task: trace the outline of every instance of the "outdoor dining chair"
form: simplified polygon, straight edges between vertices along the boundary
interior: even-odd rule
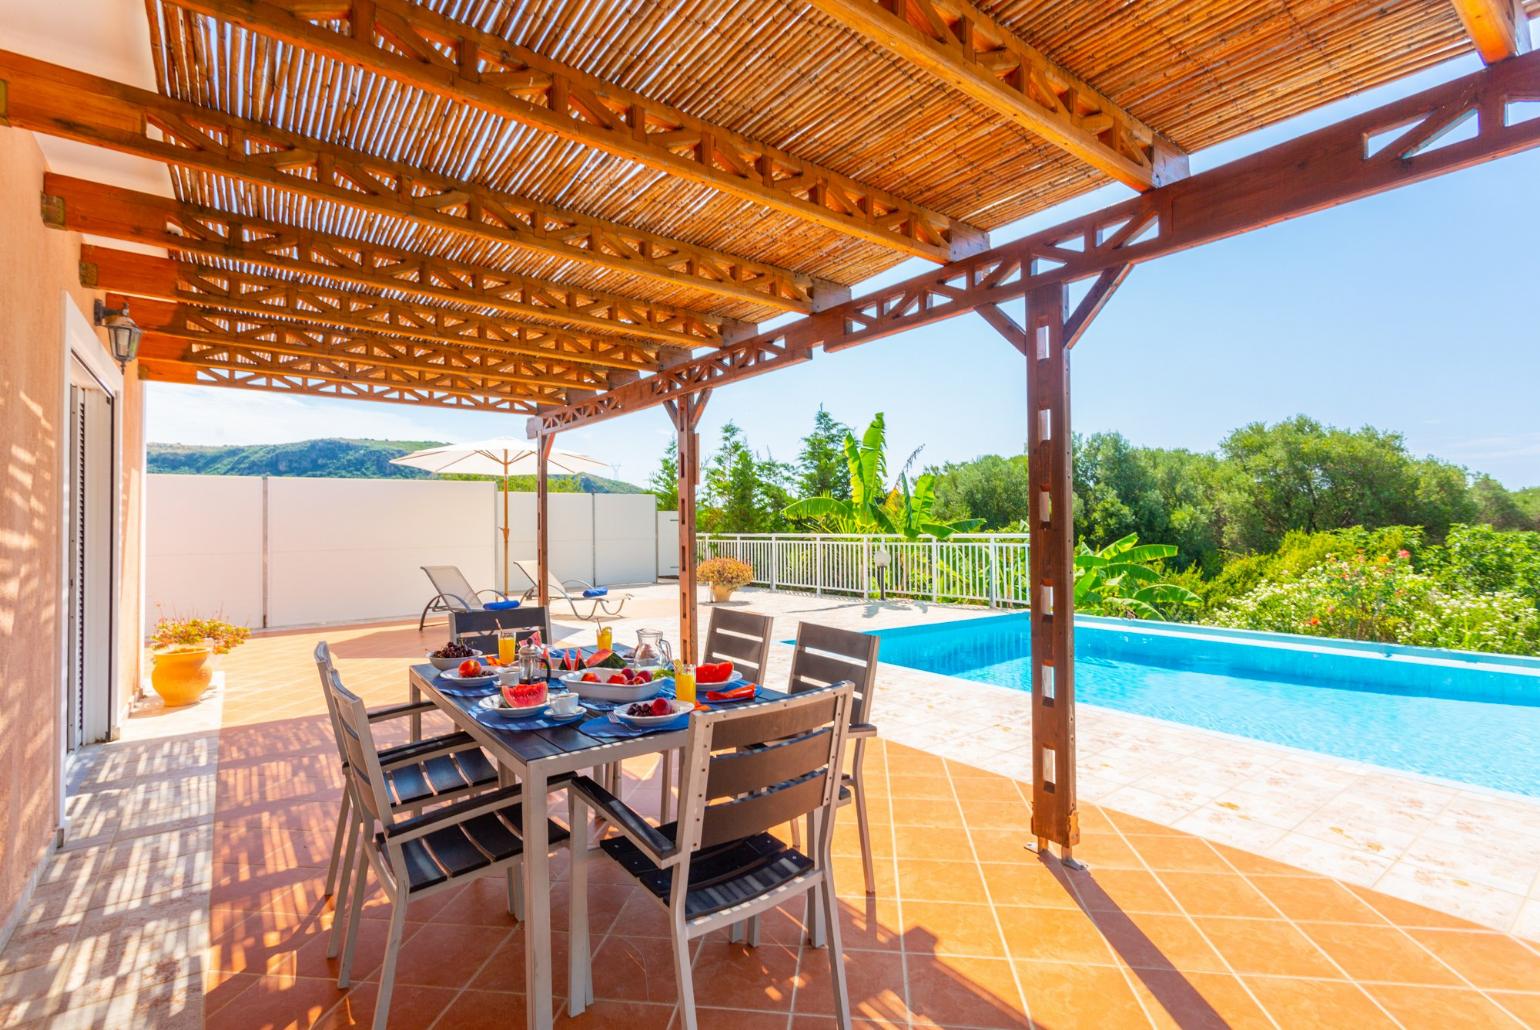
[[[423,610],[419,623],[419,631],[423,631],[427,615],[436,612],[466,612],[483,610],[488,602],[483,600],[482,595],[493,595],[492,603],[509,601],[508,596],[500,591],[488,588],[479,591],[474,589],[457,566],[449,565],[421,566],[436,593]]]
[[[656,827],[592,779],[579,775],[568,784],[569,818],[572,828],[569,917],[569,1012],[575,1018],[592,1000],[591,947],[587,900],[588,817],[591,809],[619,832],[599,842],[602,850],[645,889],[667,913],[683,1029],[696,1030],[690,941],[717,929],[732,926],[802,895],[819,908],[826,928],[837,1025],[851,1027],[831,855],[831,838],[854,687],[846,681],[816,692],[755,706],[693,712],[682,754],[680,819]],[[781,843],[769,830],[806,817],[820,829],[805,852]]]
[[[536,606],[524,606],[514,609],[487,611],[451,612],[449,616],[450,633],[453,640],[488,655],[498,655],[498,633],[504,630],[529,631],[518,635],[522,638],[536,631],[540,631],[542,642],[548,645],[552,643],[548,609]]]
[[[793,695],[806,691],[820,689],[834,682],[851,681],[855,684],[849,735],[853,743],[849,773],[843,774],[838,801],[839,806],[854,802],[862,854],[866,892],[873,895],[876,889],[863,766],[865,742],[876,737],[878,731],[869,721],[876,675],[879,640],[875,635],[805,623],[799,624],[787,691]],[[799,828],[793,823],[794,842]]]
[[[327,689],[336,714],[334,727],[346,770],[345,789],[349,792],[355,818],[353,837],[356,853],[345,922],[340,916],[335,926],[346,926],[337,986],[349,987],[368,870],[372,869],[392,907],[373,1023],[375,1030],[386,1028],[408,903],[455,888],[474,876],[506,875],[512,912],[520,862],[523,856],[521,787],[503,786],[411,816],[400,809],[384,753],[376,747],[368,714],[360,698],[348,691],[334,673],[327,678]],[[552,822],[548,831],[552,847],[566,840],[567,830]],[[550,786],[558,788],[565,779],[557,778]]]
[[[773,616],[743,610],[712,608],[703,650],[703,662],[731,661],[749,683],[763,684],[772,638]],[[674,785],[674,752],[665,752],[662,759],[662,795],[660,803],[661,818],[666,821],[671,817],[672,794]]]
[[[575,618],[581,621],[598,621],[603,618],[618,618],[625,604],[633,596],[628,593],[611,595],[608,589],[581,579],[558,580],[554,575],[547,573],[548,593],[553,600],[558,597],[567,602]],[[523,594],[522,599],[527,602],[538,598],[538,563],[528,560],[523,560],[512,563],[531,585]],[[587,605],[586,614],[580,610],[579,605]]]
[[[412,741],[380,751],[379,759],[395,811],[410,816],[435,803],[454,800],[498,785],[498,772],[468,733],[456,732]],[[339,915],[346,906],[348,883],[356,845],[353,835],[358,821],[354,815],[350,790],[343,789],[324,893],[331,897],[336,887],[340,861],[343,893],[335,905]],[[313,651],[343,772],[347,779],[349,758],[341,746],[336,702],[332,685],[341,682],[327,643],[321,640]],[[372,725],[435,708],[430,701],[367,710],[366,717]],[[339,921],[335,925],[329,955],[336,955]]]

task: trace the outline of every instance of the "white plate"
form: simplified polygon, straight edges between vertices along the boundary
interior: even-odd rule
[[[466,687],[490,685],[496,678],[495,670],[479,676],[463,677],[454,669],[441,672],[441,678],[451,683]]]
[[[424,657],[439,671],[451,671],[457,669],[458,665],[468,658],[473,657],[483,661],[487,656],[484,652],[475,652],[471,655],[460,658],[438,658],[433,656],[431,652],[427,652]]]
[[[633,716],[625,714],[624,708],[618,708],[610,714],[612,719],[620,723],[642,728],[663,724],[671,721],[682,715],[694,710],[694,705],[670,699],[670,703],[673,709],[669,714],[658,716]]]
[[[500,691],[478,701],[478,707],[489,713],[510,718],[520,718],[543,714],[548,707],[548,701],[535,705],[518,708],[510,707]]]
[[[697,692],[702,693],[712,690],[730,689],[745,683],[746,679],[742,674],[735,671],[729,679],[708,684],[701,681],[697,678]]]
[[[569,722],[590,717],[590,713],[584,708],[580,706],[577,712],[568,715],[564,715],[556,712],[554,708],[547,707],[543,713],[543,716],[553,721],[562,722]]]
[[[603,682],[582,682],[582,672],[564,674],[560,680],[570,689],[578,694],[580,698],[620,702],[633,702],[653,698],[657,693],[657,680],[647,683],[619,684],[611,684]]]

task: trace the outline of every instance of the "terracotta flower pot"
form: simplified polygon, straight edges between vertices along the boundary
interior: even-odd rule
[[[184,706],[198,701],[209,686],[213,675],[212,661],[213,650],[210,646],[181,648],[155,653],[151,679],[152,685],[168,707]]]
[[[712,584],[711,589],[714,603],[723,603],[729,601],[736,588],[731,586]]]

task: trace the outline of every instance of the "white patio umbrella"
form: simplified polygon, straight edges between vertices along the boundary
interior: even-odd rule
[[[503,566],[502,589],[507,591],[509,576],[509,508],[507,479],[513,475],[532,475],[538,472],[538,455],[534,443],[527,439],[499,437],[484,440],[424,449],[391,460],[392,464],[416,468],[437,474],[441,473],[496,476],[503,478]],[[610,471],[610,466],[592,457],[553,448],[548,459],[549,470],[559,474],[596,474]]]

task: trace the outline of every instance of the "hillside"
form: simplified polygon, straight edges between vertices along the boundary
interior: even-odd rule
[[[391,464],[391,459],[413,451],[440,445],[438,441],[361,440],[329,438],[281,444],[206,446],[149,443],[148,448],[148,470],[153,473],[332,478],[430,478],[426,472]],[[551,490],[558,492],[634,493],[645,492],[631,483],[595,476],[551,476]],[[509,483],[514,491],[534,491],[534,476],[514,476]],[[481,478],[455,475],[443,478],[460,479]]]

